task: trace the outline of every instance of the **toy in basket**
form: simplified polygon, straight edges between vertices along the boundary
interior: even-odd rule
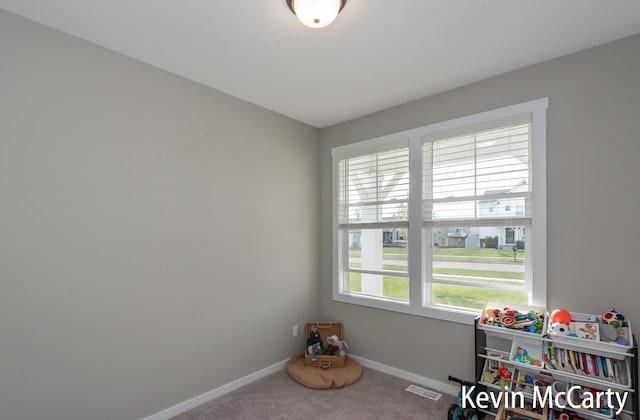
[[[305,366],[311,366],[325,369],[332,368],[341,368],[345,366],[346,353],[349,347],[346,341],[344,341],[343,324],[340,322],[306,322],[306,333],[307,339],[305,355]]]
[[[543,308],[518,305],[507,305],[491,302],[486,302],[480,321],[480,327],[484,329],[489,328],[504,328],[512,330],[510,331],[518,330],[524,333],[529,333],[540,334],[544,331],[545,317],[545,312]]]

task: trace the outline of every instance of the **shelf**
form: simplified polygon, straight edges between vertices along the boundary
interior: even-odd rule
[[[501,391],[503,387],[510,388],[515,374],[515,367],[511,365],[505,365],[503,358],[486,357],[483,369],[482,374],[478,379],[479,383],[490,389]]]
[[[587,350],[600,355],[620,360],[630,357],[634,357],[630,350],[625,347],[615,344],[594,342],[590,343],[591,340],[582,340],[569,337],[547,336],[543,336],[542,341],[553,344],[566,349],[578,351]]]
[[[585,349],[589,349],[601,354],[608,354],[612,357],[625,358],[634,346],[634,339],[631,333],[631,323],[625,319],[625,326],[617,328],[618,333],[627,339],[627,343],[623,345],[612,341],[602,341],[582,338],[580,337],[551,334],[551,322],[548,323],[547,330],[548,334],[543,335],[543,339],[556,343],[560,343],[564,346],[580,348]],[[596,322],[602,328],[606,327]],[[617,333],[613,331],[614,336]],[[613,329],[610,325],[609,328]]]
[[[634,344],[630,347],[608,342],[601,342],[580,338],[561,336],[547,336],[545,322],[545,334],[530,333],[492,325],[482,325],[482,315],[476,319],[476,382],[488,392],[521,392],[525,398],[531,400],[533,396],[533,384],[524,384],[519,380],[525,375],[546,379],[545,386],[549,386],[549,382],[580,386],[597,391],[608,391],[627,393],[626,402],[622,408],[625,415],[618,418],[626,420],[640,420],[638,413],[638,345],[633,336],[628,341]],[[548,362],[550,344],[558,351],[573,354],[576,370],[568,371],[555,369]],[[495,384],[484,381],[482,377],[491,363],[496,363],[489,368],[492,372],[497,363],[500,367],[507,367],[512,376],[505,391]],[[603,420],[616,418],[614,414],[620,407],[612,407],[610,412],[604,410],[600,413],[597,409],[575,408],[567,406],[563,411],[591,420]],[[539,418],[524,410],[509,408],[508,411],[534,419],[552,419],[552,411],[560,411],[553,407],[549,407],[548,414]],[[612,366],[618,365],[617,379],[609,378],[609,369],[606,364],[607,359]],[[524,354],[524,349],[529,357],[524,364],[517,356]],[[540,367],[529,363],[534,359],[543,361]],[[483,412],[495,417],[497,410],[483,410]],[[524,310],[530,308],[520,306],[513,309]],[[599,362],[605,365],[605,369],[600,368]],[[566,369],[572,369],[568,363]],[[526,385],[532,388],[527,390]]]
[[[627,392],[634,393],[637,391],[630,385],[626,385],[602,380],[588,376],[583,376],[555,370],[544,370],[547,372],[557,381],[568,382],[578,385],[601,390],[605,390],[610,389],[617,392]]]

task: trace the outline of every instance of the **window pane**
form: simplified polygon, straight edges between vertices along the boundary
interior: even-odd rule
[[[510,217],[528,217],[530,212],[529,203],[530,191],[530,124],[526,123],[477,132],[456,137],[427,141],[423,145],[423,197],[425,201],[423,208],[425,220],[445,220]],[[517,209],[517,214],[505,213],[505,205]]]
[[[438,305],[443,305],[477,309],[482,309],[486,301],[492,301],[507,302],[515,304],[528,304],[528,295],[526,292],[514,291],[504,291],[487,288],[446,284],[433,283],[432,286],[432,303]]]
[[[408,233],[406,228],[387,228],[383,229],[349,229],[349,268],[377,271],[387,270],[392,271],[408,272],[408,249],[407,245],[408,237]]]
[[[432,161],[428,163],[432,171],[431,180],[433,183],[433,199],[443,198],[475,196],[475,177],[476,173],[475,154],[475,139],[473,135],[468,135],[462,137],[438,141],[434,142],[431,149],[431,157]]]
[[[407,220],[407,214],[406,209],[409,193],[408,148],[403,148],[369,154],[362,156],[341,160],[339,167],[339,193],[340,223],[374,222]]]
[[[492,198],[488,197],[483,199],[475,201],[461,201],[434,203],[432,209],[432,220],[442,220],[471,219],[480,218],[484,219],[491,218],[499,218],[522,217],[526,215],[524,211],[526,203],[524,197],[508,198]]]
[[[432,229],[432,275],[433,281],[449,281],[475,283],[487,285],[525,286],[525,230],[523,226],[502,227],[498,226],[481,227],[459,226],[461,227],[437,228]]]
[[[436,203],[433,206],[432,220],[442,220],[465,219],[472,219],[476,217],[476,201],[462,201],[460,202]]]
[[[349,275],[349,286],[348,291],[352,293],[357,293],[374,297],[381,297],[401,300],[404,301],[409,301],[409,277],[403,277],[357,273],[351,272]]]
[[[406,221],[408,217],[407,206],[406,202],[401,203],[384,203],[368,205],[369,204],[361,204],[349,205],[348,212],[348,223],[371,222],[383,222]]]
[[[522,217],[524,216],[525,198],[521,197],[516,198],[503,198],[493,199],[489,198],[478,201],[478,218],[499,218]],[[520,209],[519,213],[516,209]]]

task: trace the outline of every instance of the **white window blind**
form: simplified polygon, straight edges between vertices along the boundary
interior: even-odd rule
[[[428,141],[424,143],[423,163],[424,189],[423,213],[425,221],[472,221],[491,218],[514,218],[525,219],[530,217],[531,209],[530,191],[531,181],[529,160],[530,154],[531,125],[527,122]],[[511,214],[503,210],[508,207],[522,209],[517,213]]]
[[[408,221],[407,206],[409,195],[409,157],[408,148],[400,148],[339,160],[339,222],[342,227],[356,224],[361,227],[388,222],[395,224]]]

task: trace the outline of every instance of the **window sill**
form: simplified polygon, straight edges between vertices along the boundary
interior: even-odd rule
[[[440,306],[432,306],[426,307],[413,305],[408,302],[350,294],[334,293],[333,300],[339,302],[402,313],[429,318],[469,325],[474,325],[476,317],[481,313],[480,309],[476,312],[472,311],[468,311]]]

